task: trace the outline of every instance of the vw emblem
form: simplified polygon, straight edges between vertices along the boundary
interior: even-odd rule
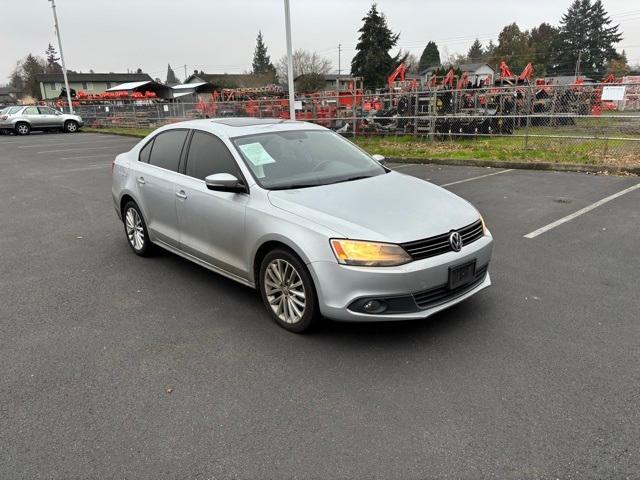
[[[461,235],[456,231],[455,231],[451,233],[449,238],[449,242],[453,251],[458,252],[460,251],[463,245],[463,243]]]

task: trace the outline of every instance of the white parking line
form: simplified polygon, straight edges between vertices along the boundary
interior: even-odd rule
[[[62,170],[60,174],[52,175],[51,178],[62,177],[68,173],[102,169],[110,168],[110,164],[101,164],[97,165],[90,165],[81,167],[66,169]]]
[[[532,239],[556,227],[572,220],[577,217],[586,213],[617,198],[630,192],[640,188],[640,183],[639,183],[609,196],[571,214],[553,222],[534,231],[525,235],[524,238]]]
[[[113,146],[104,146],[102,147],[83,147],[68,149],[60,149],[56,150],[40,151],[36,153],[38,154],[45,154],[63,152],[71,151],[84,150],[109,149],[113,149]]]
[[[97,140],[95,141],[71,142],[45,144],[45,143],[34,145],[23,145],[16,147],[20,149],[29,148],[39,148],[47,146],[74,146],[78,145],[79,146],[87,144],[104,143],[111,143],[109,144],[120,143],[116,140]]]
[[[78,159],[92,158],[101,157],[110,157],[115,158],[115,155],[111,153],[106,153],[104,154],[88,155],[84,156],[64,157],[61,158],[61,160]]]
[[[55,140],[57,136],[58,140],[65,135],[32,135],[5,140],[0,137],[0,144],[13,144],[29,142],[35,142],[40,140],[44,141],[51,140]],[[87,139],[103,137],[104,139],[104,135],[90,134],[83,133],[81,136],[81,139]]]
[[[447,183],[439,186],[444,187],[459,184],[468,182],[480,179],[497,175],[513,171],[513,169],[507,169],[487,174],[469,178]]]

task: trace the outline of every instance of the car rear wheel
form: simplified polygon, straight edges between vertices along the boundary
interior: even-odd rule
[[[74,133],[78,131],[79,126],[77,122],[72,120],[69,120],[65,122],[64,127],[64,131],[68,133]]]
[[[293,253],[283,249],[277,249],[268,253],[261,262],[259,287],[264,304],[276,323],[287,330],[298,333],[307,331],[313,327],[319,322],[320,316],[318,310],[316,293],[310,274],[301,260]]]
[[[21,135],[27,135],[30,133],[31,129],[29,124],[25,122],[18,122],[15,126],[15,130],[16,134]]]
[[[149,256],[152,252],[153,246],[150,241],[145,221],[136,203],[130,201],[125,206],[123,210],[123,220],[125,232],[129,245],[136,254],[140,256]]]

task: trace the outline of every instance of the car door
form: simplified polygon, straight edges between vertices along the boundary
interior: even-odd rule
[[[57,111],[49,107],[38,107],[42,124],[42,126],[47,127],[61,127],[63,126],[61,121],[62,117]]]
[[[249,270],[245,256],[245,217],[246,207],[249,197],[247,193],[241,193],[214,191],[208,189],[204,180],[208,175],[219,173],[229,173],[244,181],[242,174],[235,159],[223,141],[216,136],[202,131],[194,130],[189,144],[184,173],[177,188],[177,209],[182,249],[204,261],[236,275],[246,278]]]
[[[32,128],[36,129],[44,127],[43,120],[37,107],[26,107],[23,111],[21,116],[30,123]]]
[[[181,176],[178,172],[184,144],[188,133],[187,129],[172,129],[160,133],[154,137],[152,141],[141,149],[139,160],[135,166],[135,172],[138,195],[150,235],[154,241],[159,241],[179,249],[179,233],[176,209],[176,180]]]

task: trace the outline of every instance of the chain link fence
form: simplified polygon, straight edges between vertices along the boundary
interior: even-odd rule
[[[348,91],[302,94],[296,97],[297,119],[317,123],[349,136],[384,137],[384,141],[406,143],[409,151],[411,145],[427,141],[434,152],[471,151],[478,155],[501,151],[506,155],[527,152],[542,159],[566,155],[578,161],[587,161],[595,157],[623,164],[637,162],[640,154],[640,84],[591,84],[558,86],[532,84],[462,89],[436,89],[417,91],[401,91],[373,94]],[[90,127],[108,127],[154,128],[165,124],[189,119],[235,117],[248,117],[288,119],[288,99],[279,97],[245,98],[233,101],[221,101],[213,96],[201,96],[197,102],[159,102],[155,100],[121,101],[84,103],[74,107]],[[611,94],[621,95],[618,100],[607,100]]]

